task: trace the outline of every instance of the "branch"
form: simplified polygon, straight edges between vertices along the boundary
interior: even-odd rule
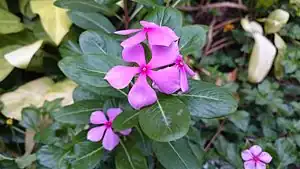
[[[209,55],[214,52],[219,50],[223,48],[234,44],[236,42],[232,41],[228,41],[230,42],[227,42],[218,46],[212,48],[204,54],[207,55],[205,56]]]
[[[207,152],[213,143],[217,138],[223,130],[225,122],[226,122],[226,119],[222,120],[222,121],[217,131],[213,137],[210,141],[206,146],[204,149],[205,152]]]
[[[241,4],[234,3],[230,2],[221,2],[219,3],[213,3],[205,5],[199,5],[194,7],[190,6],[182,7],[178,7],[178,9],[186,11],[195,11],[207,9],[218,8],[234,8],[243,10],[247,11],[248,9],[245,5]]]
[[[130,19],[128,12],[128,7],[127,0],[123,0],[124,9],[124,13],[125,17],[124,15],[124,21],[125,29],[128,29],[129,25]]]

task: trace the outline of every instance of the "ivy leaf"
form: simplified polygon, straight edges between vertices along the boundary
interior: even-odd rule
[[[118,8],[116,4],[105,5],[97,3],[95,0],[83,0],[85,1],[79,0],[56,0],[54,3],[55,5],[59,7],[68,9],[76,11],[87,12],[100,12],[106,15],[113,16],[116,12]]]
[[[104,150],[102,146],[101,147],[99,143],[88,142],[90,141],[84,141],[86,142],[81,142],[77,144],[74,145],[74,152],[76,156],[76,160],[72,162],[72,165],[74,169],[93,169],[99,164],[100,160],[103,156]]]
[[[148,137],[156,141],[165,142],[172,141],[180,138],[187,134],[189,127],[190,118],[188,109],[186,107],[180,100],[175,97],[168,97],[158,100],[156,104],[150,107],[142,109],[139,113],[139,123],[142,129]]]
[[[179,35],[180,39],[179,44],[181,54],[185,56],[189,55],[193,55],[197,58],[199,58],[201,55],[201,50],[204,46],[206,41],[206,32],[208,32],[199,25],[189,25],[179,29]]]
[[[82,101],[76,102],[73,104],[62,108],[57,111],[52,113],[53,116],[56,121],[64,123],[73,124],[88,124],[91,113],[98,110],[102,110],[103,104],[97,100],[90,100],[88,101]]]
[[[290,164],[294,163],[297,159],[297,153],[296,146],[292,139],[288,138],[279,138],[281,139],[277,139],[275,143],[277,154],[280,160],[280,166],[285,167],[289,165]]]
[[[6,34],[19,32],[24,29],[24,27],[22,23],[20,22],[20,18],[12,14],[4,9],[1,9],[0,7],[0,25],[1,23],[0,32],[2,34]]]
[[[179,139],[179,140],[172,142],[161,143],[159,142],[153,142],[152,147],[153,145],[153,150],[157,157],[157,158],[162,165],[167,169],[198,169],[202,167],[202,166],[195,156],[194,156],[192,151],[188,144],[187,140],[185,139]]]
[[[183,21],[183,19],[181,13],[177,10],[173,8],[159,7],[157,7],[147,15],[144,19],[144,20],[156,23],[157,24],[160,26],[166,26],[171,28],[172,29],[181,28]]]
[[[59,8],[55,6],[54,7],[53,0],[32,0],[30,3],[33,13],[35,13],[39,14],[41,21],[42,24],[45,30],[50,37],[56,45],[59,45],[63,38],[69,31],[69,29],[72,23],[71,22],[67,15],[67,11],[64,9]],[[52,15],[48,15],[52,13],[56,13]]]
[[[73,23],[80,27],[84,29],[101,30],[102,30],[108,33],[111,33],[116,31],[115,27],[113,25],[106,17],[99,13],[89,13],[77,11],[69,11],[68,14],[70,17]]]
[[[233,97],[225,88],[221,88],[216,86],[213,84],[208,83],[200,81],[196,81],[192,80],[191,82],[190,80],[190,88],[188,93],[178,94],[174,95],[179,97],[178,98],[185,103],[191,113],[191,115],[202,118],[215,118],[230,115],[230,114],[235,112],[237,108],[237,102]]]

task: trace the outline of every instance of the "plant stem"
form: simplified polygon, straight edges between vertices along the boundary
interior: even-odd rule
[[[139,7],[134,11],[130,17],[130,20],[134,19],[135,16],[142,10],[144,6],[143,5],[139,5]]]
[[[177,0],[172,6],[174,9],[176,7],[181,0]]]
[[[213,137],[207,145],[204,150],[206,152],[207,152],[213,143],[217,138],[223,130],[225,122],[226,122],[226,119],[222,120],[222,121],[217,131]]]
[[[123,0],[124,9],[124,13],[125,17],[124,15],[124,21],[125,29],[128,29],[130,20],[128,12],[128,7],[127,0]]]

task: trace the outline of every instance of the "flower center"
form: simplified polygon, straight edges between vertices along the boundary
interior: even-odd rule
[[[180,68],[182,68],[184,65],[184,63],[182,59],[180,58],[178,59],[177,59],[175,64]]]
[[[259,162],[260,161],[259,157],[255,156],[254,155],[253,159],[255,162]]]
[[[112,123],[113,122],[109,121],[104,124],[107,128],[111,128],[112,124]]]
[[[145,27],[142,29],[146,32],[148,32],[153,28]]]
[[[146,65],[145,66],[141,66],[140,69],[140,73],[143,74],[148,74],[149,67]]]

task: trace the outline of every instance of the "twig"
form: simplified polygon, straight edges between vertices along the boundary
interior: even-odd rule
[[[125,29],[128,29],[129,25],[130,19],[128,12],[128,7],[127,0],[123,0],[124,9],[124,13],[125,17],[124,15],[124,21]]]
[[[207,4],[203,6],[204,5],[199,5],[194,7],[190,6],[182,7],[178,7],[178,9],[186,11],[195,11],[207,9],[218,8],[234,8],[243,10],[247,11],[248,9],[245,5],[241,4],[234,3],[230,2],[221,2],[219,3],[215,3]]]
[[[226,25],[232,23],[240,21],[241,18],[239,17],[237,18],[231,19],[220,23],[215,26],[214,29],[215,30],[222,28]]]
[[[211,45],[212,49],[213,48],[225,42],[230,40],[230,38],[226,37],[224,38],[223,38],[219,40],[218,40]]]
[[[208,41],[205,48],[205,52],[206,54],[209,49],[210,49],[213,38],[213,33],[214,25],[216,21],[216,20],[214,17],[209,27],[208,36]]]
[[[204,54],[207,56],[210,55],[212,53],[221,49],[225,47],[227,47],[234,44],[236,42],[232,41],[231,41],[224,43],[218,46],[212,48]]]
[[[226,122],[226,119],[222,120],[222,121],[217,131],[210,141],[206,146],[204,149],[205,152],[207,152],[213,143],[217,138],[223,130],[225,122]]]

